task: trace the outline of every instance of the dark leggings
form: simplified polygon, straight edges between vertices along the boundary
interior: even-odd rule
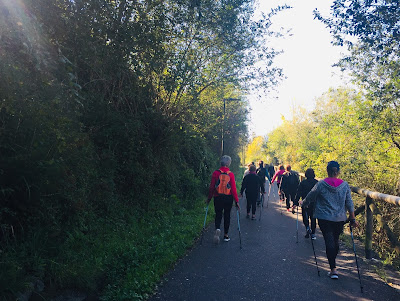
[[[252,214],[255,215],[256,209],[257,196],[250,196],[246,195],[247,203],[247,211],[248,215],[250,213],[250,209],[252,209]]]
[[[307,229],[308,226],[309,228],[309,220],[311,220],[311,228],[312,234],[315,234],[316,226],[316,220],[313,216],[314,212],[314,208],[310,207],[306,208],[302,208],[302,211],[303,223]]]
[[[215,227],[216,229],[220,229],[221,222],[222,218],[222,214],[224,211],[224,234],[228,234],[230,223],[230,216],[231,210],[233,203],[233,196],[231,195],[223,195],[214,198],[214,207],[216,215],[215,220]]]
[[[295,204],[296,206],[295,202],[295,198],[296,192],[289,191],[285,191],[287,192],[284,192],[284,194],[286,198],[286,208],[289,209],[290,207],[290,201],[292,201],[294,206]]]
[[[318,223],[324,238],[326,247],[326,253],[331,270],[332,269],[336,268],[336,258],[339,251],[339,236],[343,231],[344,222],[335,222],[326,220],[318,219]]]

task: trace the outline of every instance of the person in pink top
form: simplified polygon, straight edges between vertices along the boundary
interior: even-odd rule
[[[271,184],[273,184],[276,178],[277,182],[278,190],[279,197],[280,195],[280,200],[283,201],[285,197],[283,191],[281,189],[281,181],[282,177],[285,172],[285,169],[283,165],[280,165],[278,170],[273,177],[271,181]]]
[[[318,182],[307,195],[302,205],[307,209],[313,202],[314,206],[314,217],[318,219],[318,223],[324,238],[327,257],[331,271],[327,275],[332,279],[338,279],[339,277],[336,267],[336,260],[339,250],[339,237],[343,230],[344,223],[348,219],[353,227],[358,225],[355,218],[354,209],[354,205],[352,200],[350,187],[348,183],[339,178],[340,166],[338,162],[334,161],[330,161],[327,165],[327,169],[328,177]],[[347,212],[350,214],[347,219]]]
[[[221,157],[219,169],[213,172],[209,188],[208,198],[206,201],[207,205],[214,197],[214,207],[216,215],[215,218],[215,229],[214,242],[219,244],[221,231],[220,227],[222,219],[222,214],[224,217],[224,241],[228,242],[230,239],[228,235],[230,224],[230,215],[233,203],[234,200],[239,211],[239,200],[237,192],[234,174],[229,169],[231,162],[231,157],[225,155]]]

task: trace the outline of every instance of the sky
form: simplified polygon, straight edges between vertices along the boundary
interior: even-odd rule
[[[316,99],[331,87],[345,86],[347,83],[338,68],[332,67],[347,50],[343,47],[338,47],[331,44],[332,37],[328,30],[321,21],[314,19],[313,10],[317,8],[324,16],[328,16],[333,0],[289,0],[285,1],[277,0],[260,0],[259,10],[268,14],[273,6],[287,4],[293,7],[277,14],[272,20],[274,29],[282,28],[291,29],[292,36],[272,40],[272,45],[277,49],[285,51],[275,59],[275,66],[283,68],[283,72],[286,77],[276,89],[276,92],[263,96],[262,101],[258,100],[256,96],[248,95],[251,113],[250,112],[249,132],[251,136],[265,136],[282,123],[281,115],[288,119],[292,119],[292,108],[300,106],[312,111]]]

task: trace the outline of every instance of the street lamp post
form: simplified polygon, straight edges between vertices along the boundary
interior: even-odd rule
[[[224,135],[225,121],[226,105],[226,101],[239,101],[242,99],[232,98],[223,98],[223,121],[222,125],[221,142],[221,157],[223,156],[224,152]]]

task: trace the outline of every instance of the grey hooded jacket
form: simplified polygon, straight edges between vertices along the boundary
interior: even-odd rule
[[[346,221],[347,217],[346,210],[350,212],[354,212],[354,206],[352,201],[350,188],[347,182],[343,181],[339,186],[333,187],[323,180],[321,180],[316,184],[306,197],[302,205],[306,207],[313,202],[315,204],[314,211],[314,217],[320,219],[338,222],[339,221]]]

